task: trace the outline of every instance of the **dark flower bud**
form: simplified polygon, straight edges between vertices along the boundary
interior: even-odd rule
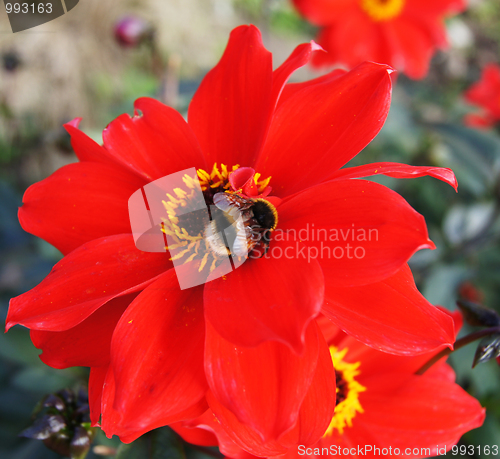
[[[18,435],[33,439],[42,440],[48,439],[51,435],[56,434],[66,427],[65,421],[63,417],[59,415],[50,415],[46,414],[40,418],[36,419],[32,426],[28,427]]]
[[[115,37],[119,44],[125,47],[135,47],[145,42],[153,40],[154,34],[154,28],[150,23],[136,16],[127,16],[116,23],[114,33]]]
[[[61,398],[54,394],[50,394],[44,399],[43,403],[43,407],[51,407],[56,409],[59,411],[63,411],[65,407],[64,401]]]
[[[482,305],[465,300],[458,300],[457,304],[463,314],[465,320],[469,325],[487,327],[495,327],[500,325],[500,316],[493,310]]]
[[[53,394],[47,395],[36,407],[33,416],[34,420],[32,425],[18,435],[25,437],[40,440],[50,449],[62,455],[75,459],[84,459],[89,449],[96,430],[90,426],[88,399],[87,393],[81,388],[77,395],[71,390],[65,389]]]
[[[500,335],[496,334],[496,335],[489,336],[481,340],[476,351],[472,367],[474,368],[477,364],[485,362],[494,358],[498,358],[500,355]]]

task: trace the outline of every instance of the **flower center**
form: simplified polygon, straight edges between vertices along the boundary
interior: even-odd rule
[[[360,0],[362,9],[375,21],[386,21],[398,16],[401,12],[405,4],[405,0]]]
[[[193,177],[187,174],[182,177],[182,185],[173,189],[173,193],[167,193],[166,198],[163,202],[168,218],[163,218],[162,229],[166,236],[168,248],[171,254],[171,258],[177,265],[192,262],[198,262],[197,267],[198,272],[205,270],[211,273],[230,256],[241,261],[254,251],[264,252],[270,240],[270,234],[276,227],[278,218],[276,209],[265,197],[272,190],[268,185],[271,177],[261,180],[260,175],[250,168],[241,168],[237,165],[230,168],[223,164],[214,164],[211,173],[201,169],[196,170],[197,176]]]
[[[344,358],[348,351],[347,347],[339,351],[335,346],[330,346],[330,352],[335,370],[337,391],[336,406],[333,417],[327,430],[324,436],[329,436],[333,434],[334,430],[337,430],[339,434],[342,434],[346,426],[351,427],[353,419],[357,413],[362,413],[363,411],[358,398],[360,393],[367,389],[359,384],[354,378],[360,374],[359,370],[360,362],[352,363],[345,362]]]

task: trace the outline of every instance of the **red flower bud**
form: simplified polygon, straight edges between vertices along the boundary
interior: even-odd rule
[[[127,16],[118,21],[115,26],[114,33],[115,37],[119,44],[125,47],[138,47],[141,43],[152,40],[154,35],[154,28],[150,23],[140,17],[132,16]]]

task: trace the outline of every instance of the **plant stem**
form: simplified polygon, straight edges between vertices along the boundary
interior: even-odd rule
[[[433,365],[441,359],[449,355],[453,352],[465,346],[470,343],[482,338],[488,336],[495,334],[500,334],[500,326],[482,329],[472,333],[456,341],[453,349],[447,348],[444,349],[434,356],[429,360],[421,367],[417,370],[415,374],[422,375],[426,371]]]

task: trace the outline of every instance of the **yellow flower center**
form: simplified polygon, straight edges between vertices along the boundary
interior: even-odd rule
[[[331,436],[336,429],[339,434],[343,434],[344,428],[352,426],[352,421],[357,413],[363,413],[363,409],[359,401],[359,394],[367,389],[359,384],[354,378],[360,374],[359,367],[361,362],[351,363],[345,362],[344,358],[348,351],[347,347],[339,351],[336,347],[331,346],[330,351],[336,375],[337,395],[336,406],[333,417],[327,430],[324,436]]]
[[[182,264],[194,261],[198,262],[198,273],[207,268],[210,273],[229,256],[239,257],[240,253],[231,249],[235,246],[235,241],[231,242],[231,247],[227,247],[227,241],[218,236],[219,230],[223,230],[230,225],[235,225],[238,214],[230,209],[222,208],[223,204],[227,207],[230,198],[244,201],[247,207],[243,208],[244,224],[239,226],[237,235],[241,253],[246,252],[242,249],[246,247],[251,251],[255,245],[249,238],[256,236],[246,226],[258,227],[253,218],[252,206],[264,199],[243,198],[237,194],[239,190],[231,190],[229,176],[241,166],[237,165],[230,168],[223,164],[219,166],[215,163],[210,173],[198,168],[196,177],[187,174],[182,177],[183,185],[173,189],[173,193],[167,193],[163,205],[169,218],[163,218],[162,229],[169,241],[167,249],[171,252],[171,259]],[[269,184],[270,177],[261,181],[260,174],[256,173],[253,179],[259,193],[263,192]],[[221,201],[221,195],[229,197],[224,203],[217,206],[217,201]],[[266,201],[265,204],[275,211],[274,207]],[[209,206],[210,220],[205,209]],[[190,208],[195,211],[189,212]]]
[[[362,9],[375,21],[387,21],[397,16],[402,12],[406,0],[360,0]]]

